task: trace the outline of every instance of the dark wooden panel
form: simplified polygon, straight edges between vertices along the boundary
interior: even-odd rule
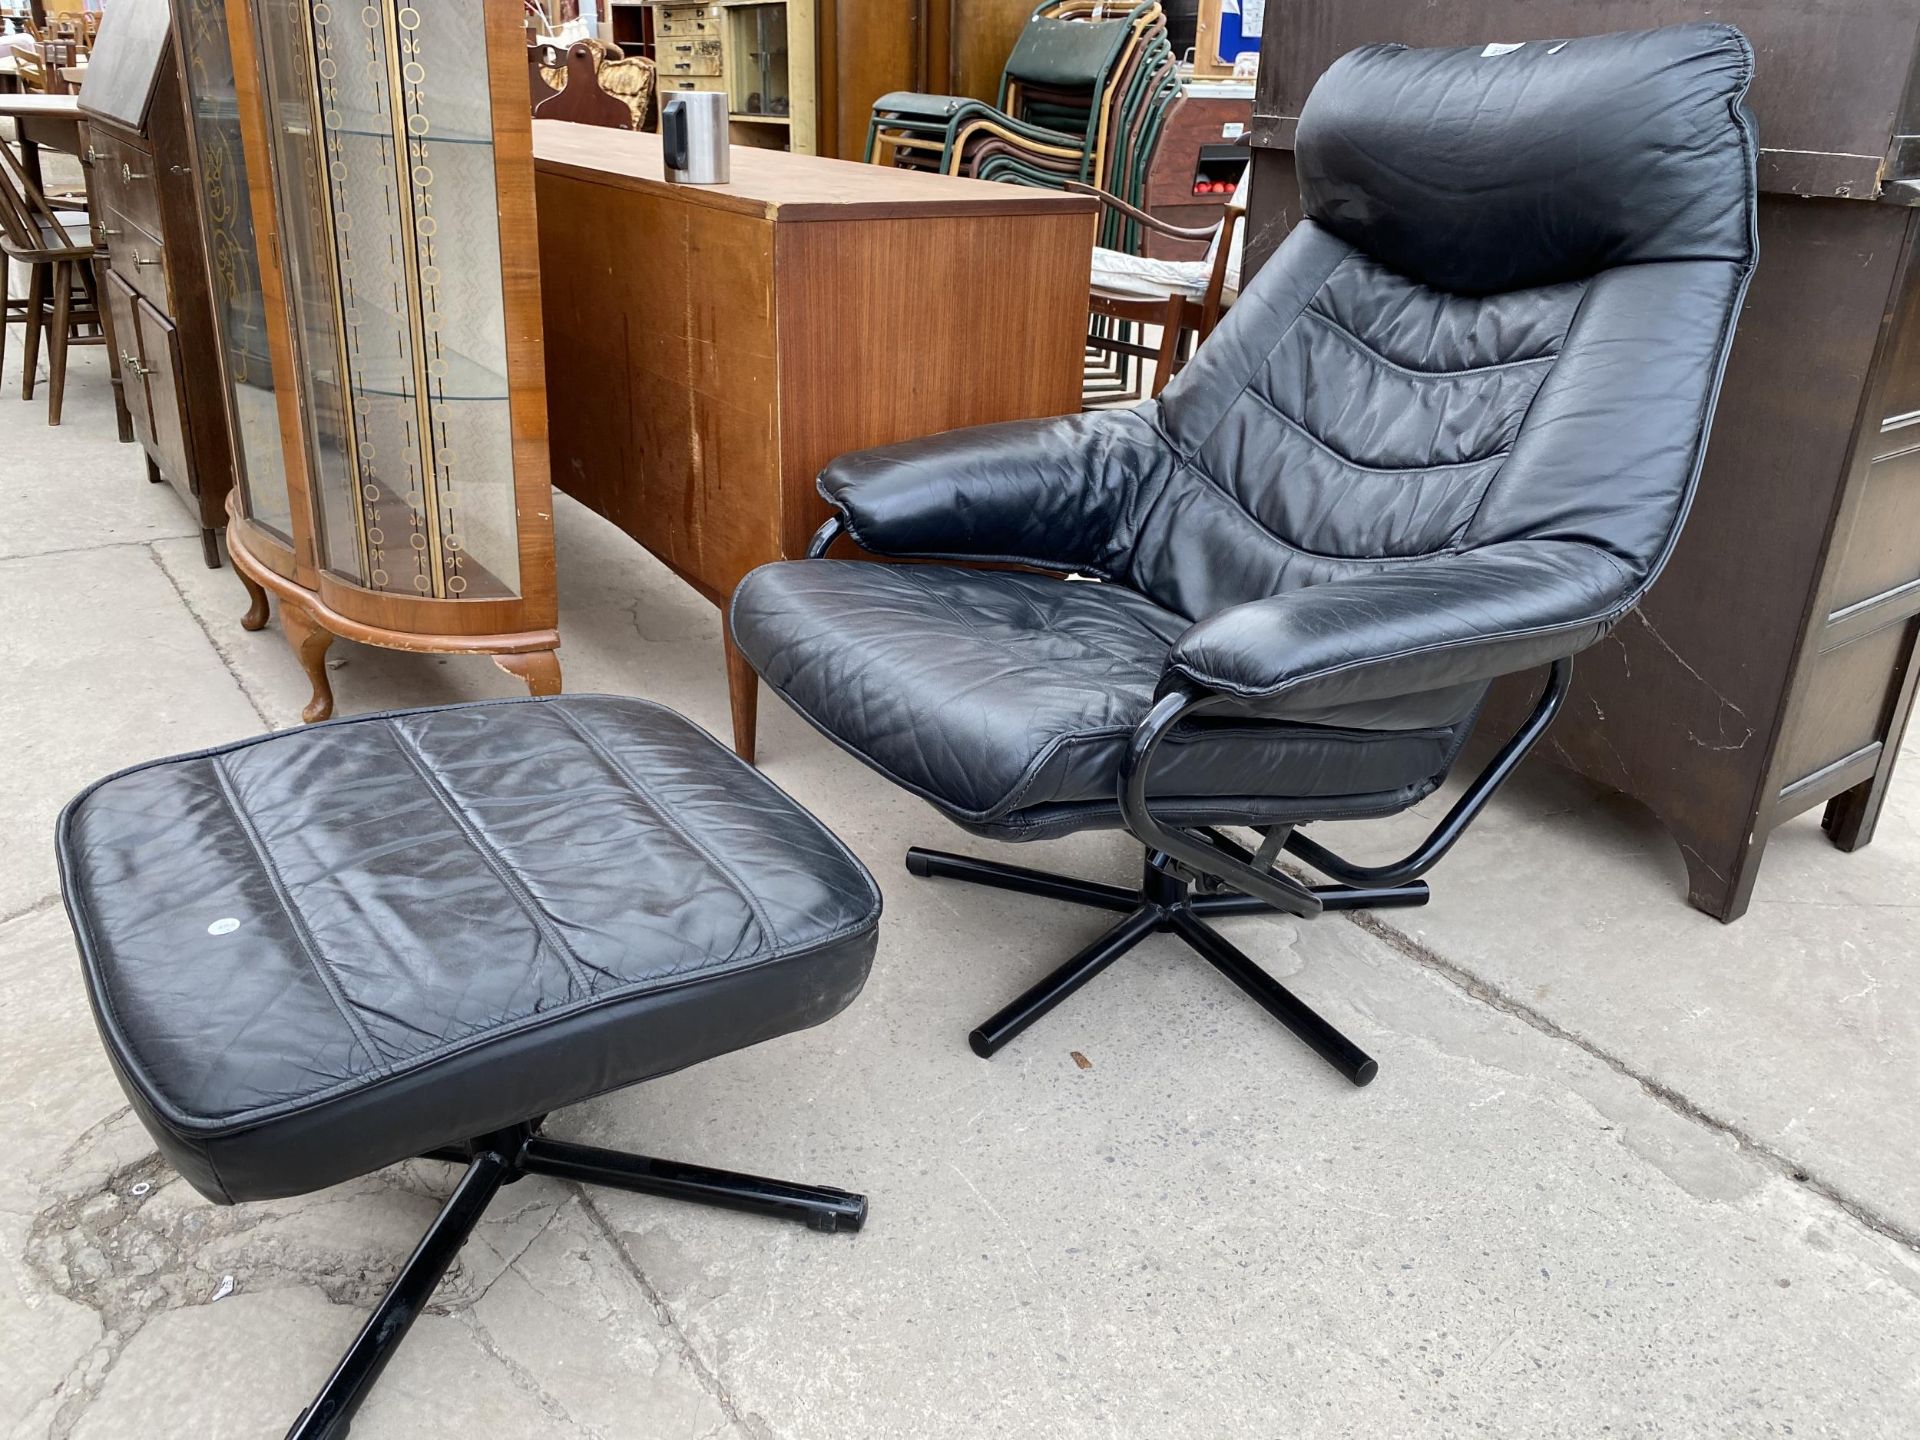
[[[141,353],[140,329],[137,318],[138,297],[131,287],[117,275],[110,272],[104,275],[102,289],[108,306],[123,379],[124,396],[136,438],[149,453],[155,448],[151,403],[142,371],[146,364]]]
[[[190,498],[198,494],[197,480],[188,461],[182,358],[174,325],[146,299],[140,299],[134,306],[151,412],[153,455],[163,474],[181,492]]]
[[[94,152],[93,169],[97,191],[103,203],[154,236],[162,234],[163,225],[159,182],[154,173],[154,158],[143,139],[97,122],[90,129],[90,142]]]
[[[1896,316],[1887,364],[1889,373],[1883,407],[1883,431],[1874,448],[1874,455],[1881,456],[1920,447],[1920,286],[1911,286],[1902,297]]]
[[[170,12],[168,0],[115,0],[103,18],[79,97],[80,108],[87,114],[108,119],[137,132],[145,127],[156,84],[168,55]]]
[[[924,72],[922,23],[925,0],[816,0],[817,67],[817,107],[816,147],[818,155],[856,160],[862,158],[873,101],[889,91],[928,88]]]
[[[1874,462],[1862,480],[1848,535],[1842,538],[1839,564],[1829,608],[1835,613],[1920,580],[1920,450]]]
[[[1761,126],[1763,187],[1787,193],[1867,197],[1877,192],[1880,166],[1889,151],[1920,36],[1920,7],[1907,0],[1678,0],[1579,0],[1578,5],[1527,0],[1437,0],[1415,5],[1403,0],[1292,0],[1269,21],[1269,41],[1256,108],[1263,117],[1294,117],[1318,76],[1339,55],[1360,44],[1384,40],[1424,45],[1559,38],[1708,18],[1738,24],[1756,44],[1757,72],[1752,103]],[[1274,143],[1291,143],[1282,131]]]
[[[945,88],[949,92],[990,101],[997,100],[1004,67],[1035,6],[1023,0],[948,0],[951,17],[951,38]]]
[[[1783,749],[1781,770],[1789,786],[1877,743],[1886,730],[1887,720],[1912,642],[1911,621],[1894,625],[1818,657],[1810,669],[1805,700]]]

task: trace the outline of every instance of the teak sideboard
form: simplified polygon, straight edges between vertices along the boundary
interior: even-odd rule
[[[735,146],[728,186],[681,186],[665,182],[657,136],[537,121],[534,136],[554,484],[621,527],[713,602],[724,607],[738,581],[758,564],[800,556],[829,511],[814,489],[818,471],[839,454],[964,426],[1062,413],[1078,409],[1095,202],[1082,197]],[[736,750],[752,758],[758,681],[729,645],[727,658]]]

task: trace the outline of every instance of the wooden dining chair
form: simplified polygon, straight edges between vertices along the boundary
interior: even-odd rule
[[[1083,397],[1088,404],[1156,397],[1216,325],[1237,293],[1248,187],[1243,177],[1219,222],[1209,228],[1176,227],[1106,192],[1073,182],[1066,188],[1090,195],[1147,229],[1174,239],[1209,242],[1205,258],[1188,261],[1155,260],[1104,249],[1095,250],[1089,299],[1090,321],[1088,352],[1120,363],[1117,372],[1101,371],[1102,386]],[[1115,391],[1108,378],[1149,362],[1155,366],[1150,387],[1128,382]],[[1159,326],[1159,344],[1150,347],[1133,338],[1139,327]]]
[[[100,302],[94,267],[95,248],[88,237],[85,217],[55,210],[29,178],[21,161],[9,146],[0,143],[0,368],[4,367],[7,329],[17,318],[24,323],[22,398],[32,400],[37,376],[42,335],[46,336],[48,367],[48,425],[61,424],[69,345],[107,344],[109,329]],[[11,295],[11,262],[27,267],[29,280],[27,296],[17,299]]]

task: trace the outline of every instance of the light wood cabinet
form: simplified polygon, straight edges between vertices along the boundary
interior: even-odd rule
[[[518,9],[485,0],[377,0],[354,6],[311,0],[184,0],[177,18],[207,168],[201,200],[223,218],[220,355],[237,427],[255,448],[230,505],[229,548],[252,598],[248,628],[266,623],[269,592],[280,601],[283,628],[314,684],[307,720],[332,712],[324,655],[334,635],[403,650],[485,654],[541,695],[560,689],[543,359],[524,34]],[[279,445],[261,423],[269,398]]]
[[[723,91],[728,97],[731,142],[736,145],[813,154],[817,149],[818,102],[814,0],[710,0],[706,3],[666,0],[653,6],[657,84],[662,98],[680,91]]]

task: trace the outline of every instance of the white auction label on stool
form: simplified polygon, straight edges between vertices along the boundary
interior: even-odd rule
[[[211,923],[207,928],[207,933],[216,936],[222,936],[235,932],[240,926],[240,922],[237,918],[229,917],[223,917]]]

